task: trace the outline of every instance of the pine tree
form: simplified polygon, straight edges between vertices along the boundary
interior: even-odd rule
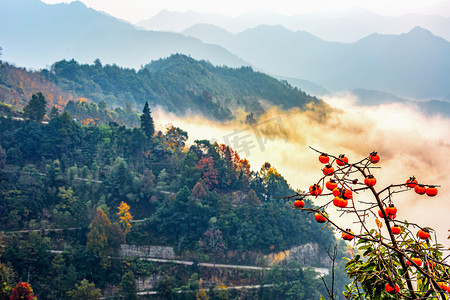
[[[153,119],[151,116],[151,114],[149,106],[147,101],[146,101],[144,106],[143,113],[140,117],[141,123],[141,128],[147,136],[147,137],[151,137],[154,135],[155,131]]]
[[[31,99],[29,103],[24,107],[24,117],[33,121],[38,122],[42,121],[45,115],[47,102],[45,98],[41,92],[36,93],[38,94],[33,94]]]
[[[50,121],[51,120],[55,119],[59,117],[59,110],[54,106],[53,106],[50,112],[49,119],[50,117]]]

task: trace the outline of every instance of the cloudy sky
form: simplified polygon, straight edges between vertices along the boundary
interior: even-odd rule
[[[230,0],[226,1],[204,0],[161,0],[157,1],[141,0],[80,0],[87,6],[95,9],[104,11],[114,16],[134,23],[151,17],[164,9],[180,12],[189,11],[212,13],[219,13],[231,16],[237,16],[246,12],[259,11],[269,11],[285,15],[289,15],[301,13],[322,12],[331,12],[340,11],[355,7],[364,8],[385,15],[400,15],[413,12],[422,12],[440,14],[446,12],[434,6],[444,1],[440,0],[338,0],[280,0],[276,1],[270,0]],[[51,4],[65,2],[73,2],[70,0],[42,0],[43,2]],[[448,0],[445,1],[448,5]]]

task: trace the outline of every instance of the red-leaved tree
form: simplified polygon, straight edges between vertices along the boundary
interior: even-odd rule
[[[203,157],[201,158],[200,158],[197,164],[197,168],[201,171],[203,180],[209,189],[212,189],[216,187],[218,183],[218,172],[216,168],[214,166],[214,160],[210,157]]]
[[[17,283],[15,287],[14,287],[10,296],[10,300],[37,300],[37,299],[34,295],[33,290],[30,284],[26,282],[21,282]]]

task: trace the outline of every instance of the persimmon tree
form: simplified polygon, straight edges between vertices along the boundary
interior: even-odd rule
[[[307,213],[313,214],[316,221],[333,227],[342,233],[342,239],[354,242],[356,251],[346,264],[347,277],[353,281],[345,287],[344,295],[346,299],[447,299],[446,293],[450,291],[447,283],[450,278],[450,267],[443,256],[444,246],[437,243],[435,231],[428,227],[406,221],[397,220],[397,211],[394,196],[399,193],[408,192],[433,197],[437,195],[439,186],[423,182],[411,177],[399,183],[379,188],[376,179],[380,169],[377,165],[381,158],[375,151],[357,162],[352,162],[344,155],[335,156],[310,148],[319,153],[319,160],[324,166],[322,170],[323,175],[309,187],[308,192],[299,192],[295,195],[286,197],[294,200],[294,207]],[[355,218],[354,228],[344,228],[339,219],[351,215]],[[306,207],[303,199],[308,196],[315,196],[316,207]],[[325,212],[326,209],[335,209],[340,213],[340,217],[331,219]],[[335,299],[336,295],[330,294],[330,299]]]

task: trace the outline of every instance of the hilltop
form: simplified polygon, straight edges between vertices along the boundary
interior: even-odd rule
[[[138,71],[113,65],[103,65],[98,59],[91,65],[78,63],[74,60],[55,62],[50,69],[32,72],[16,68],[7,64],[2,64],[2,72],[0,76],[0,87],[6,103],[22,105],[34,92],[41,91],[50,99],[52,105],[59,105],[61,109],[70,100],[87,99],[96,103],[104,102],[108,107],[130,107],[140,112],[146,100],[153,107],[158,106],[167,111],[182,116],[189,114],[199,114],[211,119],[223,121],[235,118],[239,112],[259,114],[263,113],[268,106],[275,105],[282,109],[298,108],[326,110],[322,101],[292,86],[285,81],[281,81],[248,67],[232,68],[224,66],[215,66],[205,60],[198,61],[185,55],[177,54],[164,59],[153,61]]]

